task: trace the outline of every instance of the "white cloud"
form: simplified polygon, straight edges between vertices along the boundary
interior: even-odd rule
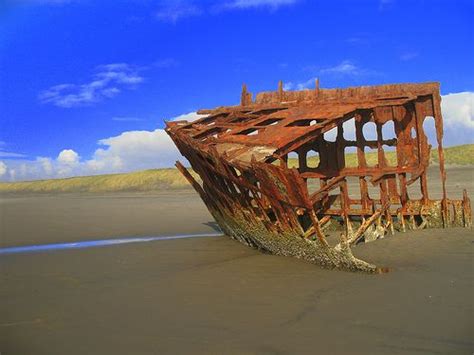
[[[143,121],[143,119],[137,117],[121,116],[115,116],[117,117],[112,117],[113,122],[114,121],[123,122],[134,122]]]
[[[7,165],[2,161],[0,161],[0,177],[3,177],[7,172]]]
[[[339,64],[335,66],[321,69],[319,74],[332,74],[353,75],[359,75],[365,72],[365,70],[363,70],[355,65],[355,64],[348,60],[344,60]]]
[[[79,161],[79,155],[73,150],[69,149],[65,149],[60,152],[57,158],[58,163],[65,165],[72,166],[77,165]]]
[[[183,120],[190,121],[194,121],[200,118],[207,116],[207,115],[196,114],[198,113],[196,112],[188,112],[190,113],[183,114],[173,118],[169,121],[178,121]]]
[[[369,37],[366,33],[363,33],[353,36],[350,37],[345,40],[348,43],[352,45],[357,46],[367,45],[371,43],[371,39]]]
[[[462,92],[458,93],[454,93],[442,96],[442,112],[445,127],[462,128],[474,130],[474,92]],[[471,132],[472,135],[474,132]]]
[[[92,159],[85,162],[87,169],[93,172],[112,172],[137,170],[151,168],[159,168],[172,166],[179,154],[174,144],[163,129],[157,129],[153,131],[131,131],[125,132],[117,136],[100,140],[98,143],[104,147],[96,150]]]
[[[38,157],[36,161],[44,172],[46,177],[48,177],[52,175],[54,171],[53,163],[51,159],[46,157]]]
[[[25,154],[17,153],[12,152],[0,151],[0,158],[25,158],[26,156]]]
[[[32,4],[35,5],[61,5],[77,2],[77,0],[17,0],[18,3]]]
[[[120,93],[123,88],[132,89],[138,84],[142,83],[145,79],[138,73],[140,69],[125,63],[114,63],[105,65],[98,66],[95,73],[89,82],[82,84],[63,84],[55,85],[46,90],[42,91],[38,96],[41,103],[49,103],[59,107],[67,108],[88,105],[113,97]]]
[[[150,131],[143,130],[127,131],[119,135],[102,139],[98,142],[99,146],[90,159],[81,159],[78,153],[71,149],[63,149],[55,159],[47,157],[39,157],[34,160],[11,160],[5,159],[6,170],[0,179],[7,180],[29,180],[33,179],[67,177],[78,175],[87,175],[124,172],[147,169],[172,167],[177,159],[183,159],[169,136],[163,128]],[[170,119],[170,121],[177,121],[182,120],[193,121],[204,116],[192,111]]]
[[[418,57],[419,54],[416,52],[406,52],[401,55],[400,58],[403,61],[408,61],[413,59],[417,57]]]
[[[0,158],[26,158],[27,156],[27,155],[20,153],[8,151],[4,150],[7,145],[8,144],[4,141],[0,141]]]
[[[375,71],[359,67],[350,60],[345,60],[334,66],[320,68],[313,66],[307,66],[303,69],[306,71],[311,71],[317,75],[305,81],[301,82],[291,82],[285,83],[284,88],[286,90],[302,90],[315,87],[315,82],[318,77],[334,77],[355,78],[368,76],[375,75],[380,75]]]
[[[190,0],[168,0],[162,2],[155,15],[158,20],[174,24],[183,19],[202,15],[206,13],[217,14],[224,11],[241,10],[264,8],[268,8],[271,10],[276,10],[281,7],[295,4],[301,0],[235,0],[219,1],[215,0],[207,2],[207,6],[205,6],[201,3]]]
[[[173,58],[167,58],[159,60],[156,61],[152,64],[154,67],[162,69],[175,67],[179,66],[179,62]]]
[[[222,5],[222,8],[233,9],[243,9],[256,8],[267,7],[273,9],[277,9],[282,6],[297,4],[298,0],[232,0]]]
[[[316,84],[316,78],[317,77],[309,79],[306,81],[298,83],[290,82],[284,83],[283,89],[286,90],[303,90],[311,88],[314,88]]]
[[[156,18],[163,22],[175,23],[184,18],[199,16],[203,13],[203,10],[199,7],[191,2],[187,1],[165,1],[161,6],[156,13]]]
[[[128,171],[155,168],[171,167],[180,158],[180,154],[168,134],[162,129],[157,129],[153,131],[128,131],[116,136],[100,140],[99,143],[102,147],[96,150],[92,159],[85,162],[85,171],[96,173],[104,173]],[[190,112],[170,119],[170,121],[178,121],[180,120],[193,121],[206,115],[200,115],[195,112]]]

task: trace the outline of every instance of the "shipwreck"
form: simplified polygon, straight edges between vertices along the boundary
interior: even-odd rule
[[[179,121],[167,122],[167,132],[199,178],[177,161],[176,166],[194,187],[225,234],[249,246],[278,255],[297,257],[326,267],[375,273],[386,269],[354,257],[351,247],[360,242],[372,241],[394,232],[432,227],[471,226],[471,205],[465,189],[461,200],[448,199],[446,191],[446,175],[442,145],[443,129],[439,83],[403,84],[356,87],[341,89],[322,89],[316,80],[314,90],[286,91],[281,81],[276,91],[259,93],[255,97],[243,86],[239,105],[202,110],[197,113],[208,115],[193,122]],[[430,163],[431,147],[424,129],[424,122],[428,118],[434,120],[441,189],[440,200],[429,197],[427,171]],[[336,241],[328,242],[327,233],[338,229]],[[373,135],[366,134],[365,125],[373,127]],[[409,193],[417,185],[417,194]]]

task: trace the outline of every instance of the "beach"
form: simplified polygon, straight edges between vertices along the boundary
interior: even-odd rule
[[[473,299],[473,230],[463,228],[419,230],[396,234],[371,243],[358,245],[352,249],[357,257],[391,269],[383,276],[327,270],[299,260],[260,253],[224,236],[216,236],[218,228],[197,195],[190,189],[146,193],[76,194],[26,194],[4,195],[0,200],[0,248],[149,236],[214,235],[206,237],[153,241],[77,249],[54,250],[0,255],[0,354],[269,354],[360,353],[395,354],[438,353],[471,354],[474,350]],[[473,197],[473,168],[448,169],[448,192],[450,198],[460,198],[464,186]],[[436,170],[432,167],[432,197],[439,198]]]

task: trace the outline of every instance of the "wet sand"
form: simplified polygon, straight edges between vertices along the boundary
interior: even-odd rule
[[[444,230],[425,230],[401,234],[354,248],[355,256],[392,268],[392,272],[378,276],[326,270],[299,260],[262,254],[225,237],[186,239],[26,254],[0,255],[0,354],[189,354],[262,354],[325,353],[338,354],[357,353],[384,354],[449,353],[470,354],[474,351],[473,296],[473,230],[457,228]],[[0,247],[123,237],[199,233],[215,233],[215,224],[198,197],[191,190],[177,193],[33,196],[4,197],[0,199]],[[449,190],[466,186],[473,196],[472,169],[456,169],[449,172]]]

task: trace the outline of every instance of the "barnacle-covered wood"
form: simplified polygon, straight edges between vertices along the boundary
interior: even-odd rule
[[[398,230],[471,225],[471,206],[466,191],[462,200],[447,199],[445,186],[446,178],[442,145],[443,131],[438,83],[382,85],[339,89],[320,89],[318,81],[314,90],[284,91],[281,81],[276,91],[259,93],[254,100],[251,93],[243,85],[240,105],[198,111],[208,116],[192,122],[181,121],[167,122],[166,130],[194,170],[201,178],[202,184],[195,180],[183,165],[177,161],[177,166],[198,192],[224,233],[245,244],[274,254],[298,257],[326,267],[369,272],[379,272],[385,269],[355,258],[350,247],[360,241],[371,241]],[[424,122],[427,118],[434,120],[439,159],[443,198],[438,200],[429,199],[427,172],[431,147],[424,130]],[[328,243],[325,232],[330,229],[340,229],[340,241],[333,246]],[[347,152],[357,152],[357,166],[345,166]],[[390,164],[384,155],[387,149],[396,150],[397,164]],[[408,192],[410,185],[419,185],[421,198],[411,198]],[[372,150],[377,156],[377,164],[368,164],[365,154]],[[357,191],[349,191],[348,179],[359,181]],[[293,156],[297,159],[297,167],[288,167],[288,159]],[[365,125],[372,126],[372,134],[365,132]],[[308,188],[316,183],[319,187],[315,189]]]

